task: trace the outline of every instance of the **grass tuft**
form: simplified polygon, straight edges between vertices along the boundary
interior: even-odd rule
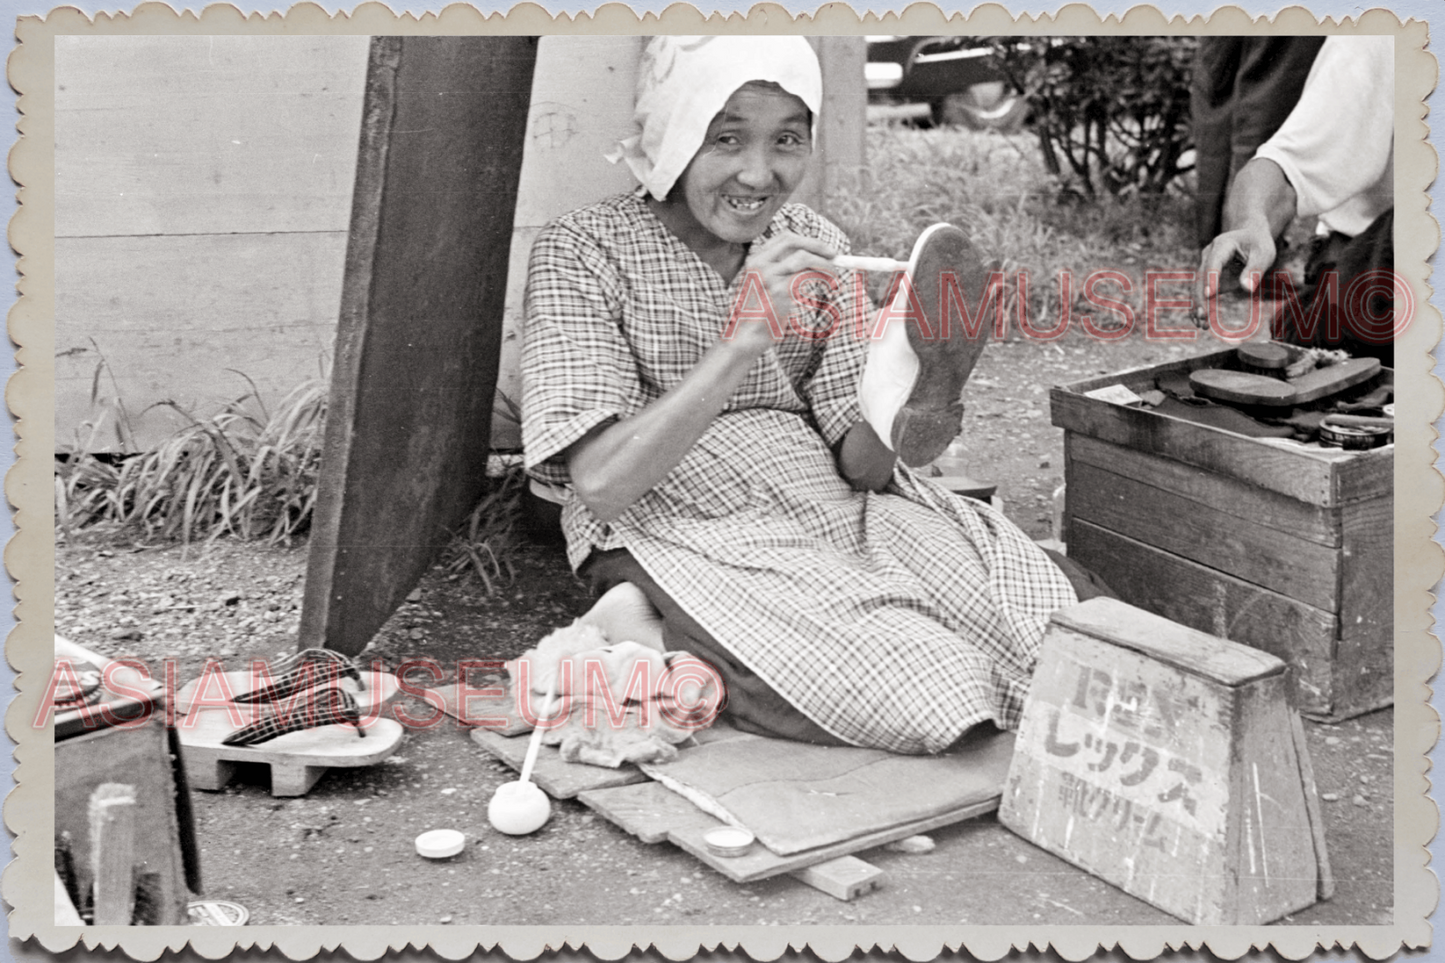
[[[523,498],[527,482],[520,463],[504,466],[502,473],[488,477],[488,491],[472,511],[463,525],[453,536],[443,555],[442,565],[449,575],[472,574],[482,582],[488,594],[493,594],[501,584],[510,583],[516,574],[511,558],[518,546],[523,509]]]
[[[283,544],[308,529],[315,502],[328,388],[324,381],[310,381],[296,388],[269,413],[254,389],[206,420],[198,419],[174,402],[160,402],[190,422],[155,449],[132,456],[99,456],[82,450],[57,459],[55,479],[56,528],[61,541],[88,538],[144,544],[159,542],[210,540],[225,534]]]

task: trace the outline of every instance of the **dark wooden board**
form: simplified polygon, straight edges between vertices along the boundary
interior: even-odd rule
[[[1334,615],[1218,571],[1080,520],[1070,526],[1069,555],[1096,573],[1126,601],[1177,622],[1269,652],[1290,664],[1295,677],[1299,706],[1312,717],[1329,717],[1333,714],[1334,664],[1339,624]]]
[[[1160,457],[1082,435],[1071,435],[1065,439],[1070,463],[1087,464],[1162,490],[1176,493],[1217,511],[1237,516],[1257,524],[1335,549],[1341,545],[1340,511],[1286,496],[1207,469]]]
[[[1074,520],[1084,520],[1326,610],[1334,611],[1338,604],[1340,557],[1339,551],[1146,484],[1076,460],[1071,463],[1067,486],[1067,509]]]
[[[510,243],[536,50],[535,36],[417,36],[372,38],[333,372],[299,640],[301,647],[324,645],[353,655],[360,651],[406,595],[480,497],[485,486],[492,399],[497,377]]]
[[[843,856],[849,855],[994,811],[1000,802],[997,795],[930,818],[907,823],[831,845],[782,857],[756,842],[744,856],[729,858],[716,856],[708,850],[703,839],[705,833],[724,824],[660,784],[650,781],[641,784],[579,793],[578,800],[647,844],[669,841],[733,881],[746,883],[787,873]]]

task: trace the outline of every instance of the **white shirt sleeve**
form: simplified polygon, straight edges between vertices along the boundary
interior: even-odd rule
[[[1298,103],[1280,129],[1255,154],[1278,165],[1297,194],[1299,216],[1318,216],[1331,228],[1353,235],[1363,230],[1375,216],[1393,206],[1394,40],[1387,36],[1329,37],[1318,52]]]

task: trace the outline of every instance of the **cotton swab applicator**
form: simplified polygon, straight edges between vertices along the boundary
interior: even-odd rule
[[[833,260],[833,264],[842,269],[849,270],[874,271],[890,273],[910,271],[910,262],[896,260],[891,258],[853,255],[838,255]]]
[[[544,734],[539,711],[537,723],[530,738],[519,780],[503,784],[497,789],[488,806],[488,819],[492,826],[500,832],[511,835],[525,835],[540,829],[550,818],[550,800],[546,793],[530,781]],[[560,666],[548,686],[543,706],[550,707],[554,698]]]

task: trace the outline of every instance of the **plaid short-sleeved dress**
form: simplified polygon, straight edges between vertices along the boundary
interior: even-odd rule
[[[869,310],[858,278],[844,273],[834,290],[819,283],[813,310],[793,321],[799,333],[762,355],[711,427],[664,480],[611,524],[601,524],[573,494],[562,512],[570,562],[577,568],[593,550],[626,548],[667,592],[734,656],[819,726],[849,743],[907,753],[939,752],[983,719],[1016,727],[1048,615],[1076,598],[1066,577],[1022,532],[991,507],[949,493],[900,465],[885,493],[855,492],[839,474],[832,448],[859,419],[855,389],[866,346],[860,327]],[[636,413],[679,381],[722,334],[743,279],[728,284],[668,230],[636,195],[622,195],[567,215],[543,230],[531,252],[523,359],[523,432],[527,469],[542,481],[568,486],[563,450],[600,424]],[[784,229],[846,249],[846,239],[835,226],[802,205],[780,210],[763,238]]]

